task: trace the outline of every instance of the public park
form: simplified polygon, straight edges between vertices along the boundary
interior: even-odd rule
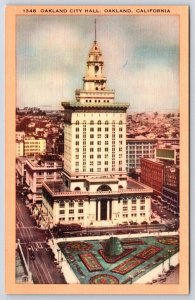
[[[126,237],[120,238],[116,236],[107,237],[104,239],[83,240],[76,239],[67,239],[67,241],[60,241],[55,244],[53,249],[59,264],[68,283],[95,284],[120,284],[147,283],[155,276],[162,276],[165,271],[169,271],[178,264],[179,239],[177,235],[159,236],[143,237],[138,237],[128,238]],[[67,273],[69,278],[66,278]]]

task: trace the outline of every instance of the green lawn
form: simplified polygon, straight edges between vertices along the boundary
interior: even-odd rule
[[[171,256],[179,251],[178,237],[173,237],[156,237],[134,238],[126,238],[120,240],[123,246],[125,252],[121,254],[121,258],[119,255],[116,259],[112,257],[105,257],[103,254],[106,240],[101,240],[69,242],[59,242],[58,244],[63,254],[66,258],[81,284],[90,283],[97,278],[97,283],[131,283],[131,277],[133,282],[150,271],[155,267],[162,263],[163,260],[168,259],[169,255],[168,249],[173,251],[169,254]],[[106,275],[109,275],[106,280]],[[91,278],[95,276],[94,280]],[[95,275],[103,275],[101,276],[97,276]]]

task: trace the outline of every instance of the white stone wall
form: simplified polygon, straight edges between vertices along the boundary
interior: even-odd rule
[[[106,113],[101,112],[101,114],[97,112],[98,113],[72,113],[72,136],[71,140],[72,148],[71,171],[74,173],[75,171],[79,176],[79,172],[84,172],[101,174],[101,172],[105,172],[112,173],[116,171],[121,171],[125,172],[126,164],[126,113]],[[86,139],[86,169],[85,166],[85,162],[83,158],[83,141]],[[86,121],[86,136],[83,140],[83,121]],[[115,123],[115,133],[112,132],[112,124],[113,120]],[[115,134],[113,139],[114,143],[112,146],[112,134]],[[90,121],[92,121],[95,123],[90,125]],[[113,162],[112,159],[112,154],[114,153]],[[123,130],[121,131],[119,130],[119,126]],[[80,123],[77,126],[76,121]],[[98,121],[101,121],[101,124],[98,124]],[[115,169],[113,172],[112,165]],[[104,150],[108,147],[108,151]],[[98,159],[97,155],[101,155]],[[66,161],[69,159],[65,157]],[[109,124],[105,124],[106,121]],[[123,124],[119,124],[120,121]],[[118,151],[120,147],[121,151]],[[66,134],[66,129],[65,130],[65,136]],[[108,138],[105,136],[108,135]],[[78,158],[75,156],[78,155]],[[121,164],[118,162],[121,161]],[[114,165],[111,163],[114,162]],[[107,172],[106,167],[108,170]]]

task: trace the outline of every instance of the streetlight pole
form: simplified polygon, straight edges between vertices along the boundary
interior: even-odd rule
[[[162,268],[162,273],[164,273],[165,269],[164,268],[164,264],[166,257],[167,256],[163,255]]]
[[[171,266],[171,260],[170,262],[171,257],[171,253],[174,251],[170,249],[168,250],[169,258],[169,271]]]
[[[60,249],[59,248],[57,249],[58,255],[58,265],[59,263],[59,255]]]

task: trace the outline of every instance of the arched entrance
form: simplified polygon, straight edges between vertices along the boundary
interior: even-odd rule
[[[99,187],[97,190],[98,191],[111,191],[111,190],[110,186],[106,185],[107,184],[103,184],[100,186]]]
[[[96,203],[96,220],[100,221],[103,220],[109,220],[111,219],[112,211],[112,200],[110,199],[98,199]]]

